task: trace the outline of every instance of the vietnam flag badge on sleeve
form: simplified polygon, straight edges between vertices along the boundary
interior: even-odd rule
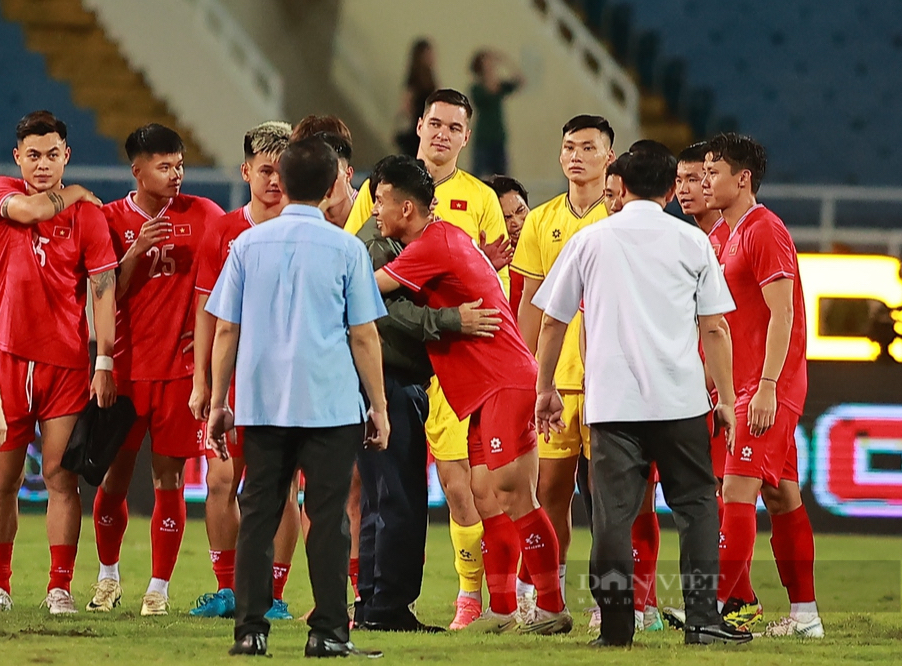
[[[173,236],[191,236],[191,224],[176,224],[173,228]]]
[[[451,210],[460,211],[467,211],[468,205],[466,200],[462,200],[452,199],[450,202],[450,206]]]
[[[61,226],[55,226],[53,232],[53,237],[57,238],[66,239],[70,239],[72,231],[71,227]]]

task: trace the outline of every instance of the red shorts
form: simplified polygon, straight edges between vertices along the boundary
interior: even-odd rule
[[[235,442],[232,442],[232,437],[227,437],[227,450],[231,458],[243,458],[244,427],[236,427]],[[209,460],[217,457],[216,453],[207,443],[207,423],[203,421],[203,437],[205,457]],[[235,402],[235,386],[234,381],[230,384],[228,401],[234,411]]]
[[[719,479],[723,479],[727,455],[725,435],[722,429],[715,437],[714,434],[714,413],[713,411],[708,414],[707,419],[708,428],[711,435],[711,456],[713,469],[715,477]]]
[[[795,431],[800,417],[782,404],[778,404],[774,425],[762,435],[756,438],[750,435],[748,423],[748,402],[737,404],[737,428],[733,453],[727,455],[724,474],[742,476],[759,479],[776,488],[781,480],[798,481],[797,460],[798,456],[795,438]]]
[[[501,389],[490,396],[482,406],[470,416],[468,435],[468,454],[470,466],[486,465],[490,470],[495,470],[530,452],[537,447],[537,441],[535,423],[535,410],[536,392],[531,389]]]
[[[127,396],[133,401],[137,415],[137,419],[123,446],[123,450],[136,451],[140,449],[145,435],[149,429],[153,452],[161,455],[178,458],[198,457],[204,454],[205,440],[202,423],[195,420],[188,405],[193,385],[192,378],[188,377],[165,381],[137,381],[121,380],[117,381],[118,394]]]
[[[90,394],[90,371],[88,365],[81,369],[72,369],[31,361],[0,351],[0,396],[3,410],[8,429],[6,441],[0,447],[0,451],[9,451],[23,447],[35,440],[35,427],[37,423],[81,412],[87,404]]]
[[[235,442],[233,442],[231,436],[227,437],[227,448],[230,458],[243,458],[244,427],[236,427]],[[217,458],[217,454],[207,443],[207,424],[205,421],[202,425],[204,448],[204,454],[207,460]]]

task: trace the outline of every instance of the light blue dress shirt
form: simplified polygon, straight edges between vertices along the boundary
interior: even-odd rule
[[[295,204],[287,205],[280,216],[243,232],[233,244],[227,262],[205,307],[215,317],[241,325],[236,368],[235,424],[247,426],[331,427],[361,423],[365,414],[358,376],[353,362],[348,335],[349,327],[369,323],[387,314],[377,286],[368,254],[362,241],[327,222],[317,208]]]

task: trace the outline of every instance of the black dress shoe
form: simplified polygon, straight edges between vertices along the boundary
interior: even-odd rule
[[[229,651],[229,655],[268,656],[272,656],[267,654],[267,638],[266,634],[260,633],[250,633],[235,642]]]
[[[598,648],[613,647],[624,647],[628,648],[632,647],[632,640],[620,643],[607,640],[604,636],[600,636],[589,643],[589,646]]]
[[[373,650],[369,651],[356,648],[350,641],[344,642],[315,634],[310,634],[304,650],[305,657],[323,658],[328,657],[347,657],[352,656],[369,658],[373,659],[383,657],[383,651]]]
[[[371,631],[404,632],[429,633],[441,633],[447,630],[443,627],[424,624],[415,617],[411,615],[409,619],[405,618],[403,621],[385,622],[372,622],[368,621],[363,623],[362,628]]]
[[[715,643],[740,644],[751,641],[753,637],[751,633],[738,630],[724,623],[701,626],[687,626],[685,630],[685,644],[710,644]]]

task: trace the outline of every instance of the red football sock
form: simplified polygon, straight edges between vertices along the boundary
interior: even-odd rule
[[[747,590],[735,589],[743,575],[748,576],[748,565],[753,553],[756,534],[756,508],[755,504],[737,503],[726,503],[724,509],[724,518],[720,541],[720,580],[717,598],[724,603],[729,597],[737,597],[747,602],[751,602],[755,596],[748,597]],[[746,597],[740,596],[742,592]]]
[[[563,610],[564,604],[560,588],[559,569],[559,544],[553,527],[545,511],[541,507],[518,519],[514,524],[519,534],[522,553],[537,591],[536,606],[543,610],[556,613]]]
[[[177,560],[183,536],[186,519],[186,506],[184,498],[183,489],[155,489],[155,503],[151,521],[152,571],[152,577],[166,581],[170,580]]]
[[[218,551],[216,550],[209,550],[214,574],[217,580],[218,590],[229,589],[234,590],[234,584],[235,562],[236,553],[235,549]]]
[[[518,579],[523,583],[529,585],[534,585],[526,563],[526,559],[522,557],[518,575]]]
[[[291,563],[273,563],[273,598],[276,600],[282,600],[285,586],[286,586],[291,566]]]
[[[719,525],[723,526],[724,514],[724,503],[722,493],[718,492],[716,495],[718,506],[718,511]]]
[[[516,588],[515,581],[520,550],[518,534],[513,522],[503,513],[483,520],[484,534],[482,540],[482,551],[486,582],[490,596],[490,609],[496,613],[507,615],[517,610]]]
[[[51,545],[50,550],[51,562],[49,583],[47,589],[49,591],[58,587],[69,592],[76,559],[77,549],[77,545]]]
[[[351,558],[349,562],[349,577],[355,600],[360,598],[358,587],[359,569],[359,558]]]
[[[96,546],[100,563],[109,566],[119,563],[121,547],[129,519],[127,500],[125,495],[115,495],[106,493],[99,487],[94,499],[93,516]]]
[[[634,604],[635,610],[644,611],[646,605],[652,602],[651,598],[656,574],[656,568],[660,543],[660,528],[656,512],[651,512],[638,515],[632,527],[632,542],[634,557]]]
[[[12,573],[11,560],[12,562],[13,543],[0,543],[0,588],[8,593],[11,592],[10,582]]]
[[[771,515],[772,527],[771,543],[781,581],[787,591],[791,603],[815,602],[814,567],[815,550],[813,533],[807,512],[803,505],[795,510],[786,514]]]

